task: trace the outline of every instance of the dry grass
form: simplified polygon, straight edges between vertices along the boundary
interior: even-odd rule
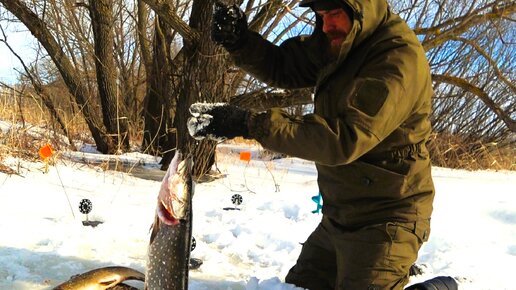
[[[9,93],[2,93],[0,89],[0,121],[4,124],[0,124],[0,171],[9,174],[14,172],[3,161],[9,156],[20,158],[29,161],[40,161],[39,150],[45,144],[50,143],[54,148],[59,149],[70,148],[70,145],[60,132],[59,128],[57,124],[39,101],[29,96],[21,97],[15,97]],[[74,133],[74,140],[90,140],[86,125],[82,122],[82,118],[70,116],[67,129]]]
[[[516,170],[516,148],[512,145],[501,146],[495,143],[484,144],[481,142],[467,143],[453,135],[445,134],[434,134],[428,144],[433,164],[442,167],[472,170]]]

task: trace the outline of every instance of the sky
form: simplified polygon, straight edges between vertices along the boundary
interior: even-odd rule
[[[144,272],[149,234],[162,174],[156,158],[135,152],[119,156],[99,155],[87,145],[77,152],[57,152],[56,163],[50,165],[47,174],[43,162],[37,160],[30,162],[5,154],[1,155],[0,163],[12,169],[16,174],[0,173],[0,289],[50,289],[77,274],[105,266],[126,266]],[[190,271],[190,290],[287,290],[296,289],[293,285],[285,284],[284,277],[299,255],[301,245],[320,221],[322,215],[312,213],[316,206],[311,197],[318,193],[314,163],[294,158],[270,160],[261,148],[248,145],[220,144],[218,148],[217,165],[220,175],[215,180],[197,184],[193,201],[194,213],[193,235],[198,245],[191,256],[205,261],[198,270]],[[513,276],[516,259],[516,172],[465,171],[435,167],[433,173],[437,193],[435,201],[430,239],[420,250],[417,263],[424,269],[424,274],[410,278],[410,284],[426,280],[440,275],[453,277],[459,281],[461,290],[515,289]],[[103,222],[95,228],[81,225],[87,217],[78,211],[79,202],[85,198],[91,200],[93,208],[87,220]],[[103,170],[108,159],[127,165],[135,165],[130,172]],[[238,210],[223,210],[228,207],[234,207],[230,197],[238,193],[244,199]],[[239,160],[239,151],[252,151],[250,163]],[[12,126],[8,123],[0,121],[0,127],[4,133]],[[141,289],[143,285],[138,281],[130,284]]]
[[[6,27],[4,22],[2,27],[5,29],[7,42],[24,61],[27,64],[34,60],[35,53],[33,48],[34,38],[23,25],[12,25]],[[12,53],[3,42],[0,42],[0,81],[9,84],[13,84],[16,82],[18,74],[15,69],[22,71],[22,67],[19,61]],[[5,40],[2,34],[0,35],[0,39]]]

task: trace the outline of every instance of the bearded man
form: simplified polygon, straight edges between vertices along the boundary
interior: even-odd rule
[[[245,14],[236,6],[218,5],[214,11],[212,38],[229,52],[235,64],[259,80],[272,86],[288,89],[314,87],[314,113],[294,117],[276,107],[260,113],[226,104],[197,103],[190,107],[189,132],[195,139],[209,138],[217,140],[239,136],[256,139],[264,148],[315,162],[318,174],[318,186],[323,199],[322,220],[303,245],[299,258],[286,277],[285,282],[313,290],[324,289],[402,289],[408,282],[409,269],[417,258],[419,249],[429,236],[434,191],[429,153],[425,145],[431,132],[429,117],[431,112],[432,82],[425,52],[415,34],[401,18],[390,10],[385,0],[303,0],[299,6],[311,8],[315,13],[316,24],[312,35],[289,38],[277,46],[248,29]]]

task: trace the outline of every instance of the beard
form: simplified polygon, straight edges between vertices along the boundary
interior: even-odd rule
[[[335,60],[337,59],[340,53],[341,43],[337,44],[330,44],[329,51],[329,53],[332,59]]]
[[[328,42],[328,52],[332,60],[336,60],[338,57],[340,53],[341,45],[346,37],[347,33],[341,31],[333,30],[335,31],[330,31],[326,33],[327,38]]]

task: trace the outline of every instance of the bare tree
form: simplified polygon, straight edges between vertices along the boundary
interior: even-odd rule
[[[434,100],[433,124],[436,132],[456,135],[467,142],[481,141],[486,142],[514,142],[516,105],[515,67],[516,63],[514,14],[516,10],[516,3],[511,1],[477,0],[439,1],[415,0],[417,1],[391,1],[395,9],[407,20],[421,40],[431,64],[436,94]]]
[[[100,13],[101,5],[97,4],[91,7],[80,3],[75,6],[87,6],[96,18],[95,22],[100,24],[93,29],[97,38],[108,41],[106,48],[96,47],[93,53],[76,54],[89,49],[81,44],[91,42],[84,28],[83,19],[77,18],[75,12],[70,12],[73,7],[66,2],[60,3],[53,1],[49,1],[26,3],[19,1],[4,0],[0,2],[27,27],[45,49],[57,68],[60,75],[66,84],[70,92],[75,98],[85,118],[86,122],[99,151],[106,153],[114,153],[128,146],[118,146],[128,142],[126,139],[127,127],[124,123],[125,118],[123,114],[124,110],[116,100],[116,88],[109,79],[115,77],[112,68],[113,56],[112,43],[113,37],[108,35],[101,35],[107,29],[113,29],[109,19],[102,24],[101,19],[111,13]],[[83,69],[86,72],[91,65],[85,58],[87,54],[94,59],[97,66],[97,86],[93,86],[89,80],[90,76],[84,77]],[[75,24],[75,27],[80,28],[78,33],[79,37],[68,38],[70,31],[62,28],[67,24]],[[100,100],[104,123],[100,121],[99,113],[95,105],[94,96]],[[65,22],[61,15],[73,16]],[[82,56],[82,62],[76,58]],[[107,5],[111,8],[108,2],[102,4]],[[125,140],[119,144],[118,140]],[[55,17],[50,19],[49,14]],[[96,51],[101,55],[95,55]]]

